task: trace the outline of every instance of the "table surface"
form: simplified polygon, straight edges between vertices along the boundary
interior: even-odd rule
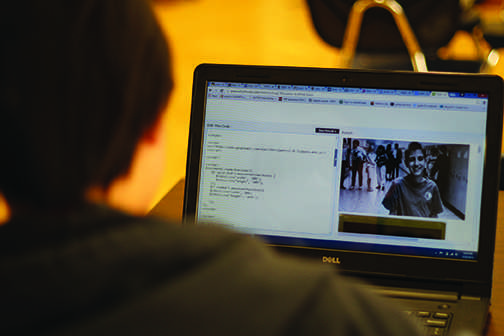
[[[492,296],[492,304],[490,310],[490,319],[486,336],[504,336],[504,191],[500,191],[499,195],[496,246],[495,250],[494,269]],[[184,181],[182,178],[167,194],[152,211],[153,214],[174,220],[180,220],[182,216],[183,199],[184,189]]]

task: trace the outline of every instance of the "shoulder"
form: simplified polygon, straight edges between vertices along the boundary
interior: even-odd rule
[[[399,177],[393,180],[392,180],[388,190],[385,196],[385,198],[398,197],[402,196],[400,195],[405,191],[402,189],[408,188],[407,183],[408,185],[407,180],[403,177]]]
[[[258,240],[212,224],[195,226],[172,223],[153,217],[134,217],[109,211],[97,214],[80,216],[76,224],[70,224],[72,233],[59,244],[48,246],[30,253],[32,261],[26,253],[8,269],[3,281],[19,279],[37,279],[30,291],[36,295],[26,296],[26,288],[9,287],[9,294],[4,297],[6,305],[12,297],[12,316],[23,316],[29,320],[42,321],[55,317],[49,314],[57,314],[57,320],[65,321],[61,334],[81,335],[98,334],[113,330],[115,334],[145,334],[150,330],[155,334],[165,330],[177,335],[211,334],[275,335],[279,334],[306,335],[318,334],[365,335],[414,335],[407,323],[392,324],[394,308],[384,308],[388,304],[337,274],[334,268],[299,259],[281,255]],[[42,306],[48,307],[44,312],[34,308],[31,314],[29,308]],[[377,324],[371,334],[366,326]],[[54,231],[61,235],[64,229],[59,228]],[[23,302],[22,306],[16,308],[15,302]]]
[[[437,185],[434,181],[429,178],[426,178],[426,185],[428,185],[430,187],[437,187]]]
[[[118,319],[118,324],[133,318],[131,328],[136,328],[135,318],[142,327],[145,316],[160,316],[153,324],[179,331],[183,334],[199,334],[207,332],[214,334],[234,334],[248,325],[246,335],[282,334],[303,335],[322,334],[327,335],[348,333],[354,335],[413,335],[406,322],[397,327],[390,320],[395,312],[388,302],[369,293],[359,285],[351,282],[337,273],[334,267],[280,254],[257,239],[215,225],[177,226],[156,218],[138,219],[148,232],[142,240],[156,251],[152,256],[161,260],[155,267],[161,274],[158,285],[150,286],[140,306],[135,299],[130,303],[136,312],[133,317]],[[367,333],[365,325],[373,324],[377,320],[383,320],[372,334]],[[200,322],[192,325],[186,323],[194,317]],[[165,314],[158,314],[159,305],[165,309]]]
[[[398,177],[392,181],[392,186],[396,187],[401,186],[403,186],[409,183],[405,177]]]
[[[424,183],[426,189],[431,190],[435,192],[438,191],[438,187],[436,183],[432,180],[428,178],[427,177]]]
[[[322,283],[319,290],[314,292],[309,309],[304,309],[303,313],[296,319],[291,327],[292,332],[287,333],[291,335],[311,335],[315,334],[328,335],[357,335],[361,336],[398,335],[417,335],[418,331],[407,320],[388,299],[376,296],[364,289],[357,279],[351,282],[345,278],[333,278]]]

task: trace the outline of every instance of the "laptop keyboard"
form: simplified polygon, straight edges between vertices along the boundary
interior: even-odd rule
[[[448,312],[416,311],[406,311],[406,314],[413,319],[420,329],[424,331],[424,335],[429,336],[441,336],[446,335],[452,318],[452,313]]]

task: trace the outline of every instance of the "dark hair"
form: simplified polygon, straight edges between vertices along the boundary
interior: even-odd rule
[[[383,145],[379,145],[376,150],[377,155],[378,154],[382,154],[385,153],[385,147]]]
[[[0,40],[2,48],[0,57],[0,188],[9,202],[38,206],[62,206],[83,202],[86,189],[93,185],[107,187],[117,178],[128,172],[134,151],[139,140],[158,118],[168,98],[172,85],[168,48],[163,33],[148,3],[143,0],[58,0],[29,1],[10,1],[2,5]]]
[[[406,162],[409,161],[410,156],[412,152],[417,150],[421,150],[425,158],[425,151],[421,144],[417,142],[412,142],[410,143],[409,143],[408,147],[405,151],[405,158]]]

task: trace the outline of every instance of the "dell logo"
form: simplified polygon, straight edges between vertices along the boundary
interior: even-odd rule
[[[326,256],[322,257],[323,264],[324,263],[340,264],[341,263],[339,257],[327,257]]]

